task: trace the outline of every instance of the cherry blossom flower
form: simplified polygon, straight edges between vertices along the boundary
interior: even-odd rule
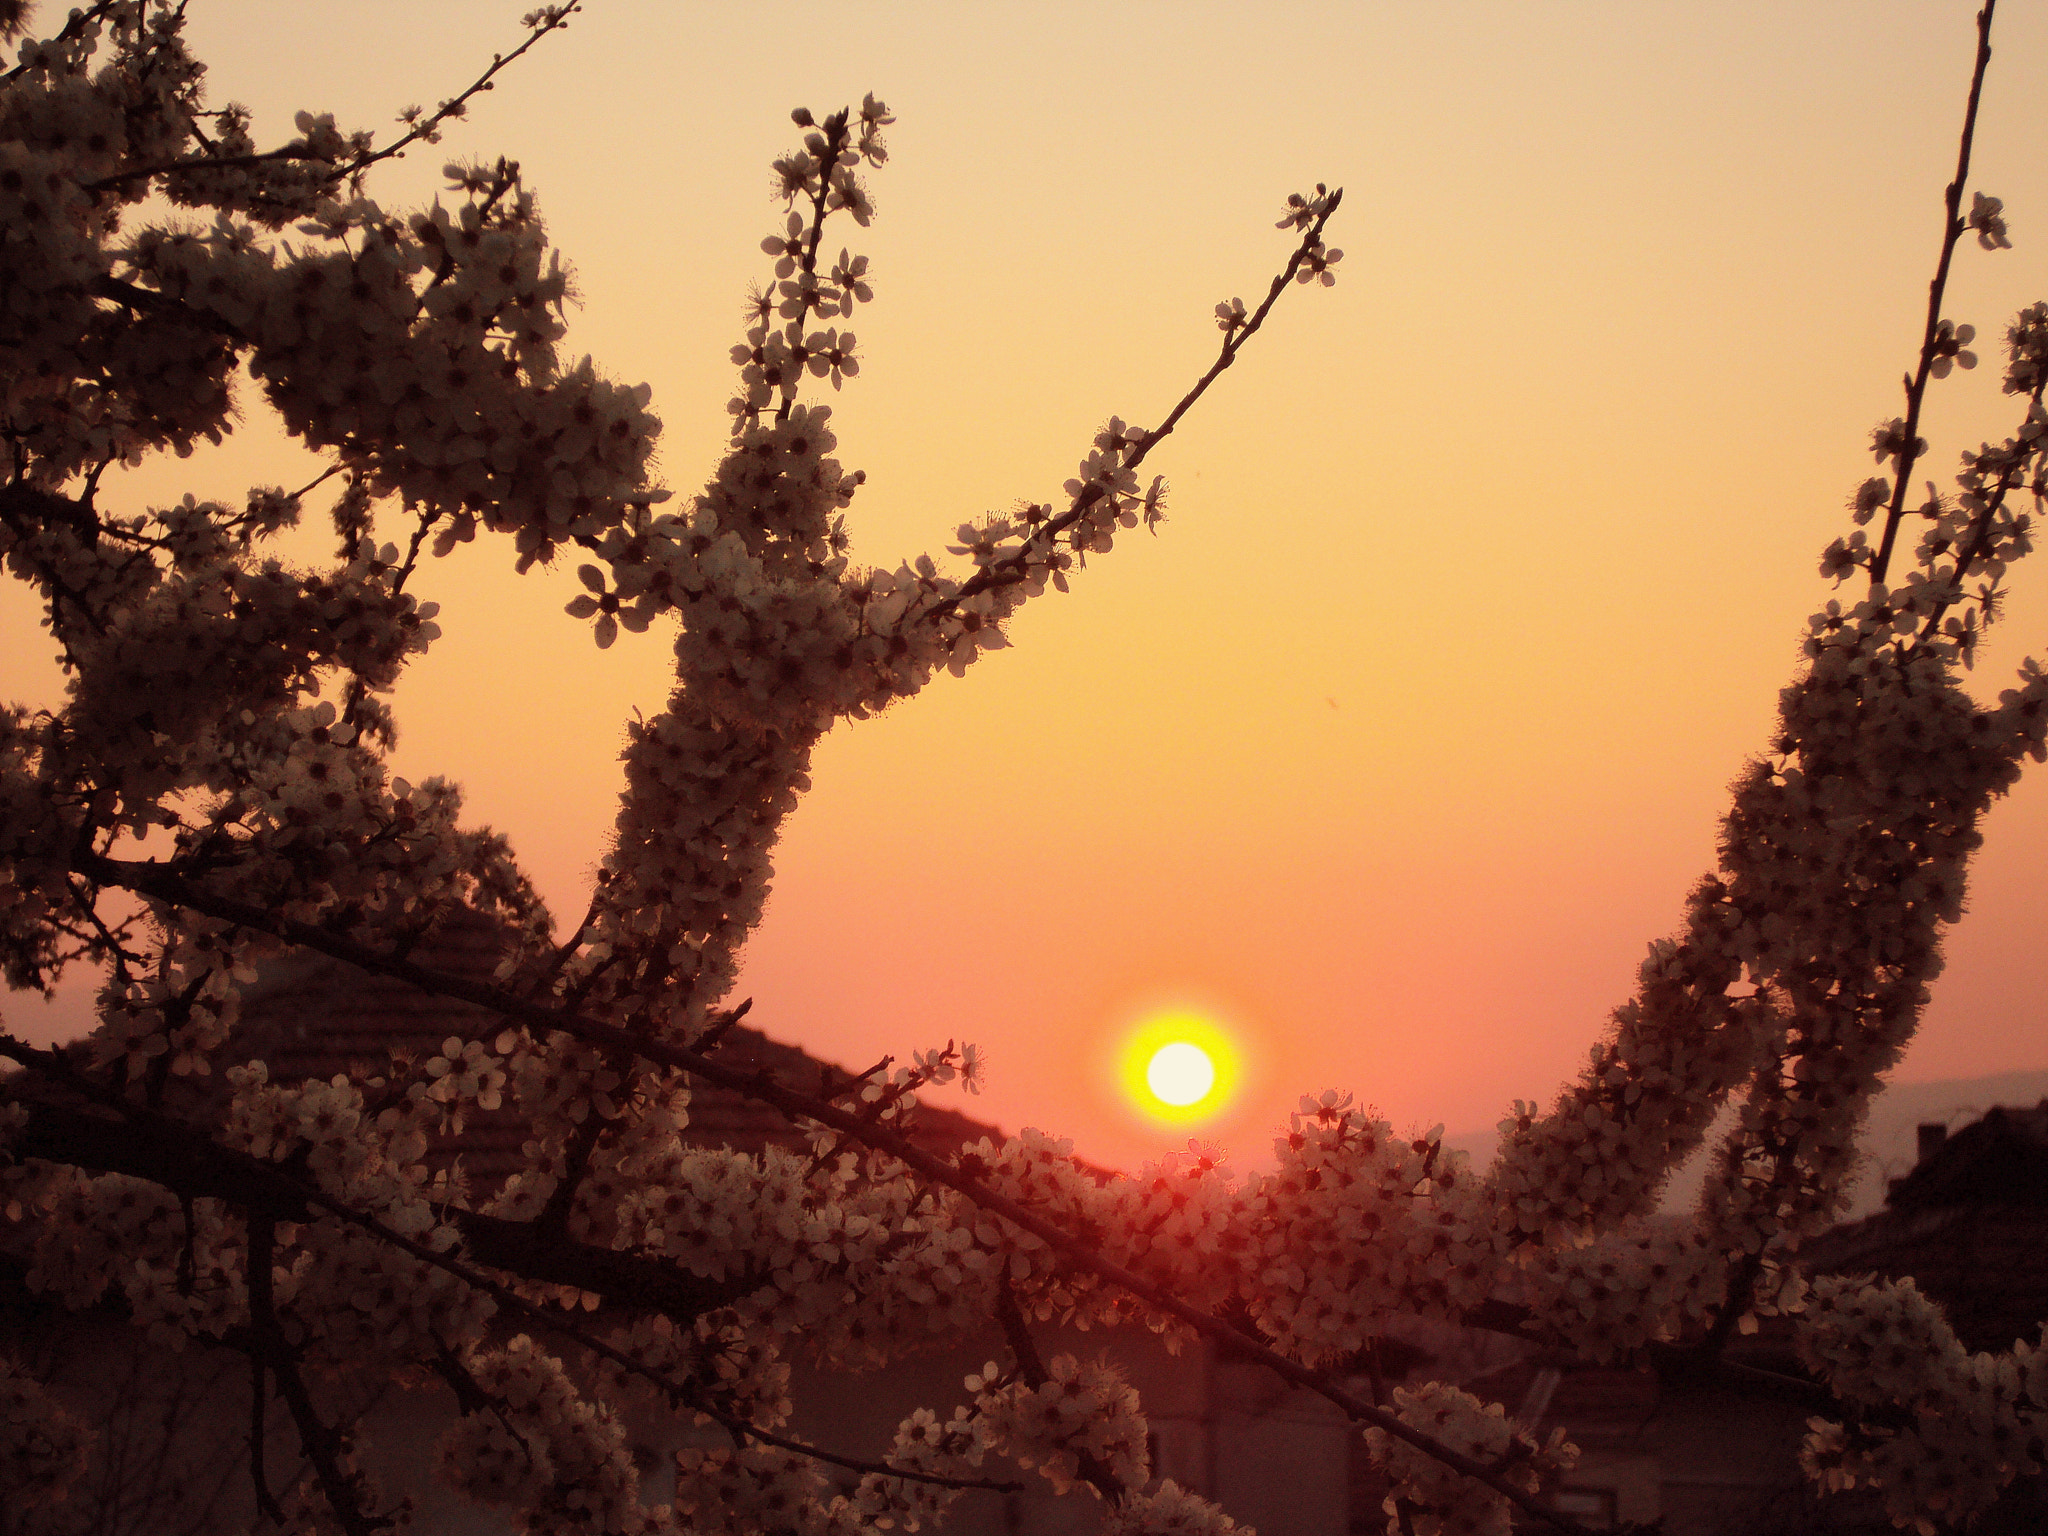
[[[1966,217],[1966,227],[1976,233],[1979,245],[1988,250],[2010,248],[2002,200],[1981,193],[1973,193],[1971,210]]]

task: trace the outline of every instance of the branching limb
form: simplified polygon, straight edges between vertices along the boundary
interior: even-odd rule
[[[900,1467],[888,1462],[866,1460],[829,1451],[821,1447],[760,1428],[743,1418],[726,1412],[700,1399],[692,1404],[696,1410],[707,1414],[738,1439],[751,1440],[854,1472],[909,1481],[959,1491],[1021,1492],[1025,1485],[1017,1480],[961,1478]]]
[[[71,11],[64,28],[51,41],[60,43],[75,40],[124,4],[127,0],[95,0],[94,4]],[[18,78],[31,67],[25,62],[0,76],[0,85]]]
[[[209,1143],[213,1163],[239,1174],[225,1189],[217,1176],[205,1180],[201,1193],[252,1208],[250,1278],[252,1317],[271,1317],[269,1270],[257,1266],[256,1251],[271,1252],[276,1219],[304,1219],[321,1210],[488,1295],[501,1309],[654,1386],[673,1402],[709,1416],[733,1433],[844,1468],[955,1489],[1017,1491],[1016,1482],[955,1478],[844,1455],[763,1429],[721,1407],[696,1385],[661,1372],[458,1258],[399,1233],[374,1217],[300,1180],[279,1165]],[[443,1208],[441,1214],[463,1231],[473,1257],[527,1280],[576,1285],[620,1302],[686,1321],[759,1287],[758,1279],[744,1278],[722,1286],[685,1274],[649,1289],[650,1261],[628,1253],[560,1242],[537,1232],[537,1226]],[[15,1153],[167,1184],[191,1168],[195,1131],[101,1092],[105,1107],[138,1114],[145,1122],[130,1155],[79,1158],[84,1148],[47,1139],[51,1119],[68,1113],[39,1106],[29,1128],[12,1143]],[[61,1057],[0,1035],[0,1053],[75,1085],[96,1086],[60,1066]],[[251,1327],[260,1403],[265,1365],[284,1383],[278,1352],[288,1347],[274,1328]],[[170,1145],[150,1140],[150,1132],[174,1138]],[[90,1119],[90,1127],[105,1128],[110,1122]]]
[[[275,1315],[272,1287],[275,1218],[266,1211],[249,1214],[247,1270],[250,1307],[250,1350],[261,1363],[256,1373],[259,1390],[265,1366],[274,1374],[298,1432],[301,1448],[311,1464],[331,1509],[349,1536],[370,1536],[395,1524],[391,1517],[374,1515],[363,1507],[361,1477],[342,1466],[348,1449],[345,1437],[321,1417],[304,1382],[295,1353],[285,1338]],[[251,1447],[260,1478],[260,1441]]]
[[[222,1146],[195,1128],[132,1100],[85,1075],[59,1051],[34,1047],[0,1031],[0,1054],[77,1093],[108,1116],[61,1104],[31,1103],[28,1122],[9,1142],[12,1156],[38,1158],[95,1172],[118,1173],[159,1184],[184,1197],[217,1199],[240,1208],[264,1208],[280,1220],[303,1220],[321,1198],[280,1165]],[[535,1224],[444,1206],[438,1214],[461,1232],[467,1252],[479,1263],[535,1282],[578,1286],[617,1304],[689,1321],[758,1289],[762,1278],[746,1272],[724,1281],[708,1280],[661,1258],[543,1235]],[[445,1267],[445,1257],[422,1248],[415,1254]]]
[[[535,1220],[536,1227],[545,1235],[555,1237],[566,1235],[576,1197],[591,1168],[593,1156],[611,1122],[593,1110],[571,1131],[563,1171]],[[622,1099],[633,1092],[634,1076],[630,1059],[614,1051],[605,1057],[605,1066],[622,1078],[618,1092]]]
[[[768,1105],[795,1122],[812,1121],[894,1158],[919,1176],[948,1188],[1046,1243],[1068,1263],[1123,1290],[1147,1305],[1332,1403],[1360,1423],[1372,1425],[1501,1495],[1530,1516],[1558,1530],[1582,1536],[1588,1528],[1549,1509],[1484,1464],[1417,1430],[1392,1414],[1356,1396],[1325,1374],[1282,1355],[1246,1331],[1187,1305],[1161,1286],[1103,1255],[1097,1245],[1075,1238],[1030,1208],[901,1135],[816,1096],[788,1088],[764,1071],[736,1068],[699,1052],[652,1039],[597,1019],[560,1010],[379,952],[338,934],[203,889],[155,864],[121,862],[94,856],[78,867],[90,877],[310,948],[376,974],[390,975],[433,994],[459,999],[540,1028],[560,1031],[590,1044],[633,1052],[653,1063],[689,1073]]]
[[[1030,1333],[1028,1324],[1006,1279],[998,1287],[997,1316],[1022,1380],[1034,1390],[1043,1387],[1051,1376]],[[1070,1447],[1080,1478],[1091,1485],[1111,1508],[1122,1503],[1130,1492],[1103,1460],[1082,1447]]]

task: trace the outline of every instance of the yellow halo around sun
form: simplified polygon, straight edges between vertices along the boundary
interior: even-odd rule
[[[1171,1123],[1191,1123],[1212,1118],[1230,1103],[1240,1075],[1239,1058],[1234,1040],[1209,1016],[1191,1009],[1166,1007],[1148,1014],[1130,1034],[1121,1053],[1120,1076],[1133,1105],[1150,1118]]]

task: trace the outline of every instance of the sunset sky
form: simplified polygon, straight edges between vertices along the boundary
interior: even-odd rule
[[[578,280],[569,344],[616,378],[653,385],[665,483],[687,497],[721,454],[742,300],[775,223],[767,163],[796,142],[787,112],[882,97],[897,115],[873,227],[828,237],[871,255],[877,299],[856,317],[863,371],[834,401],[842,461],[869,474],[852,512],[856,557],[880,563],[943,545],[962,518],[1056,495],[1105,418],[1156,423],[1214,354],[1218,300],[1259,297],[1288,248],[1273,224],[1289,191],[1341,184],[1339,285],[1299,290],[1150,465],[1170,479],[1169,518],[1021,613],[1008,651],[823,745],[740,986],[759,1026],[850,1066],[958,1037],[984,1048],[993,1077],[974,1113],[1071,1134],[1084,1154],[1129,1165],[1189,1135],[1130,1108],[1119,1052],[1149,1009],[1202,1009],[1239,1042],[1234,1108],[1195,1131],[1255,1165],[1298,1094],[1337,1086],[1407,1124],[1490,1127],[1513,1097],[1547,1100],[1578,1064],[1713,854],[1727,786],[1764,742],[1807,615],[1830,594],[1815,572],[1917,343],[1973,47],[1972,4],[1198,4],[591,4],[518,64],[445,143],[385,169],[371,191],[393,208],[430,200],[451,155],[517,157]],[[612,816],[622,721],[666,696],[671,658],[658,630],[601,653],[565,614],[575,563],[517,579],[507,546],[476,544],[423,574],[446,635],[400,689],[398,772],[459,779],[474,816],[507,833],[562,918],[579,913]],[[285,139],[301,106],[381,131],[405,105],[448,97],[518,37],[524,0],[310,6],[193,0],[190,29],[217,99],[249,104],[262,142]],[[2048,1066],[2048,772],[2038,769],[1990,818],[1966,917],[1901,1082]],[[2015,250],[1960,252],[1947,314],[1983,332],[1988,366],[1933,388],[1926,470],[1947,485],[1958,449],[2011,430],[1994,344],[2014,310],[2048,292],[2048,14],[2015,4],[2000,19],[1971,186],[2006,199]],[[311,478],[251,392],[247,428],[227,450],[136,471],[105,505]],[[1972,687],[1993,697],[2023,654],[2048,652],[2048,560],[2020,570]],[[6,695],[51,704],[62,686],[28,604],[0,595]],[[46,1038],[83,1016],[76,994],[54,1008],[10,998],[7,1019]]]

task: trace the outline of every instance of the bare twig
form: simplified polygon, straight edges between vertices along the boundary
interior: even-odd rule
[[[247,1258],[247,1285],[255,1344],[247,1351],[252,1374],[249,1440],[250,1473],[259,1512],[274,1525],[283,1525],[285,1517],[269,1487],[265,1469],[267,1387],[267,1359],[269,1350],[276,1342],[273,1300],[272,1253],[275,1223],[267,1215],[250,1217]]]
[[[701,1052],[707,1052],[717,1047],[725,1037],[751,1010],[754,1000],[750,997],[743,1000],[733,1008],[718,1015],[705,1032],[692,1042],[693,1048]]]
[[[269,1486],[265,1468],[266,1412],[268,1392],[265,1363],[261,1352],[252,1350],[248,1356],[251,1373],[251,1391],[249,1441],[249,1466],[255,1501],[264,1519],[274,1525],[283,1525],[285,1516]]]

